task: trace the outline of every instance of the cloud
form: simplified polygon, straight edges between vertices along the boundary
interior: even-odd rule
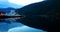
[[[19,8],[24,7],[21,5],[19,5],[8,2],[8,0],[0,0],[0,8],[7,8],[8,7]]]
[[[24,5],[24,6],[32,3],[41,2],[45,0],[7,0],[11,3],[12,3],[20,5]]]
[[[0,31],[7,31],[7,30],[15,27],[19,27],[24,26],[20,23],[14,23],[10,24],[6,23],[0,23]]]
[[[31,28],[27,26],[23,26],[21,27],[16,27],[8,30],[8,32],[45,32],[45,31],[32,28]]]

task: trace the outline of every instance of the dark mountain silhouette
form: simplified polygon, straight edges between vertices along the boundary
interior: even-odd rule
[[[60,0],[49,0],[41,2],[28,5],[20,9],[18,9],[15,11],[21,15],[25,16],[27,16],[18,20],[18,21],[28,26],[35,28],[40,29],[51,32],[57,32],[58,29],[59,31],[60,25],[59,27],[60,23],[59,25],[60,21],[59,23],[60,19]]]

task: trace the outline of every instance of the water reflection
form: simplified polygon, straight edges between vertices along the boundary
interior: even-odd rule
[[[18,23],[15,21],[10,21],[11,19],[8,20],[4,20],[1,22],[0,23],[0,31],[3,32],[4,30],[4,32],[9,30],[10,29],[16,27],[20,27],[24,25],[20,23]],[[14,23],[9,23],[12,22]]]

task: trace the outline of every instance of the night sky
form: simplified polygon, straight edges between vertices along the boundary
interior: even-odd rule
[[[14,23],[10,24],[6,23],[0,23],[0,31],[3,32],[44,32],[46,31],[36,29],[34,28],[29,27],[24,25],[20,23]],[[15,9],[23,7],[25,5],[20,5],[22,4],[18,5],[11,3],[7,0],[0,0],[0,8],[9,8],[7,7],[17,8]],[[8,9],[8,11],[9,11],[9,10]]]

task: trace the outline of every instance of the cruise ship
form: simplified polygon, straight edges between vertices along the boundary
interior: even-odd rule
[[[7,16],[5,12],[0,12],[0,20],[3,20],[7,18],[18,18],[23,17],[21,15],[17,15],[16,13],[16,15],[12,15],[8,16],[9,14],[10,13],[6,13],[8,14]]]

